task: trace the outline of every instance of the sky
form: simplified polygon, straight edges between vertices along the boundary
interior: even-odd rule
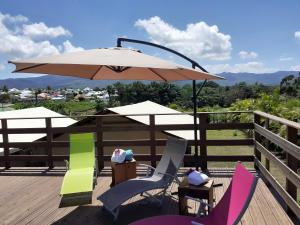
[[[300,71],[300,0],[294,0],[253,0],[249,1],[231,0],[191,0],[187,1],[171,0],[158,1],[122,0],[101,1],[97,0],[45,0],[41,1],[33,0],[1,0],[0,5],[0,79],[23,77],[30,76],[29,74],[13,74],[14,66],[6,62],[10,60],[43,56],[103,47],[116,47],[116,38],[122,36],[149,41],[163,45],[176,50],[195,60],[210,72],[214,73],[231,72],[237,73],[241,72],[262,73],[273,72],[281,70],[288,71]],[[173,55],[156,48],[133,44],[124,44],[124,46],[142,50],[145,53],[170,60],[189,66],[186,62]]]

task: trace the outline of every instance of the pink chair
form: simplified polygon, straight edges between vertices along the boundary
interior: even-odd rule
[[[231,182],[227,190],[224,195],[220,201],[208,216],[197,218],[188,216],[172,215],[167,215],[152,217],[144,219],[132,223],[129,225],[192,225],[234,225],[238,223],[242,217],[248,206],[254,193],[258,178],[250,173],[241,163],[237,163],[233,177]]]

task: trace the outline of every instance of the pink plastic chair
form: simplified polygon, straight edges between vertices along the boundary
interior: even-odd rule
[[[168,215],[152,217],[144,219],[132,223],[129,225],[189,225],[193,224],[198,225],[202,224],[205,225],[235,225],[239,222],[247,208],[249,204],[254,193],[258,178],[250,173],[241,163],[237,163],[233,177],[231,182],[227,190],[221,200],[208,216],[197,218],[188,216],[172,215]]]

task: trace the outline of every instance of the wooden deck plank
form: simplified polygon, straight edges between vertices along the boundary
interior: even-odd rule
[[[21,224],[93,224],[108,225],[112,224],[112,218],[103,211],[101,202],[96,200],[97,196],[109,189],[111,179],[109,175],[110,170],[106,170],[107,174],[98,178],[98,183],[93,194],[93,203],[85,206],[62,208],[58,208],[60,199],[58,195],[63,177],[61,176],[43,176],[39,175],[25,176],[13,176],[13,174],[6,176],[0,173],[0,224],[6,225]],[[289,225],[293,224],[285,212],[262,180],[259,180],[257,188],[248,209],[238,225],[276,225],[285,224]],[[178,199],[176,195],[171,198],[166,196],[162,207],[160,209],[155,203],[145,204],[141,204],[141,201],[144,197],[137,195],[126,202],[124,207],[121,208],[119,219],[116,225],[126,224],[139,219],[156,215],[167,214],[178,214]],[[230,170],[224,170],[220,171],[213,171],[215,183],[222,183],[223,186],[214,188],[214,197],[217,204],[220,200],[230,184],[230,177],[225,175],[232,174]],[[194,214],[198,211],[199,204],[189,201],[190,208],[189,212]],[[177,184],[173,183],[168,189],[169,192],[177,192]],[[158,191],[152,191],[153,194]]]
[[[262,184],[258,186],[258,188],[263,194],[264,201],[269,205],[271,212],[272,210],[273,215],[279,224],[288,224],[286,225],[293,224],[293,223],[288,216],[284,210],[278,202],[277,202],[272,194],[268,188],[265,184]]]
[[[0,214],[6,213],[5,214],[5,215],[1,217],[4,219],[9,218],[15,215],[15,211],[16,212],[20,213],[22,211],[26,211],[28,206],[32,205],[30,204],[35,204],[35,202],[41,198],[44,198],[43,191],[44,193],[45,188],[49,188],[49,183],[45,182],[39,185],[37,181],[33,183],[29,183],[27,187],[26,185],[23,190],[17,191],[14,194],[10,193],[10,195],[8,199],[4,199],[5,205],[2,206],[0,210]],[[27,204],[26,208],[21,208],[20,206],[24,205],[25,202]],[[31,195],[34,193],[36,195]]]
[[[262,181],[260,179],[259,182],[258,182],[254,198],[255,198],[256,201],[260,211],[263,212],[262,215],[266,224],[269,225],[280,225],[274,217],[274,215],[268,204],[263,196],[264,195],[268,195],[268,193],[263,193],[261,192],[259,187],[262,185],[264,185]]]
[[[59,187],[61,183],[61,179],[50,178],[48,179],[42,179],[40,183],[35,183],[36,188],[25,191],[22,196],[9,202],[14,204],[6,204],[6,209],[8,212],[3,218],[7,224],[12,224],[14,220],[24,219],[25,221],[27,216],[35,212],[39,212],[43,209],[46,211],[50,211],[51,206],[57,208],[58,206],[57,202],[58,198],[58,191],[59,191],[57,187]],[[15,223],[19,225],[19,222]],[[23,207],[25,203],[25,207]]]
[[[39,218],[43,218],[43,223],[46,223],[46,219],[51,215],[55,215],[54,211],[62,211],[62,210],[58,208],[59,202],[58,194],[59,192],[59,188],[55,187],[57,188],[52,188],[46,195],[47,200],[47,204],[38,204],[32,207],[28,214],[23,217],[24,218],[20,217],[18,221],[15,222],[15,224],[23,224],[34,223],[38,224],[36,220]],[[59,187],[59,182],[57,186]]]

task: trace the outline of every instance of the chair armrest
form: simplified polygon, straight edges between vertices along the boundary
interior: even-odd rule
[[[158,174],[166,175],[173,178],[179,185],[180,182],[177,175],[174,176],[174,175],[168,173],[158,172]]]
[[[152,169],[154,170],[157,169],[147,164],[139,164],[141,163],[137,164],[140,166],[144,166]]]
[[[64,160],[66,164],[66,170],[69,170],[69,161],[68,160]]]
[[[157,169],[147,164],[139,164],[141,163],[137,164],[140,166],[144,166],[147,167],[147,172],[146,176],[149,177],[151,168],[153,170]]]

